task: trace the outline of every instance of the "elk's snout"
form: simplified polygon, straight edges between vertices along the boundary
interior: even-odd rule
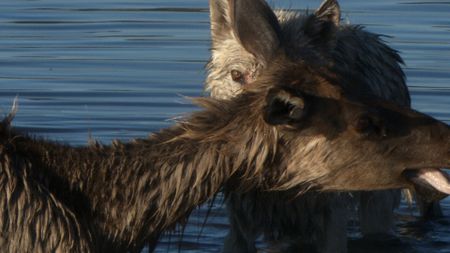
[[[429,139],[431,143],[437,143],[434,145],[424,145],[423,153],[432,158],[432,160],[436,160],[435,164],[429,164],[433,167],[411,168],[407,168],[402,174],[408,181],[412,183],[416,191],[428,201],[439,200],[450,194],[450,176],[441,168],[445,167],[450,168],[450,129],[448,125],[436,121],[433,126],[429,130],[429,134],[425,140]],[[440,168],[434,165],[441,164]]]

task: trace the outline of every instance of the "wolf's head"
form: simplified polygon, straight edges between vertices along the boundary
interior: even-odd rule
[[[284,52],[292,59],[304,62],[313,67],[324,67],[331,70],[342,79],[348,79],[343,85],[348,91],[357,95],[363,93],[390,100],[400,105],[409,106],[410,102],[409,94],[405,82],[404,74],[400,65],[403,62],[397,52],[385,44],[378,35],[366,31],[360,26],[340,23],[341,10],[336,0],[325,0],[319,8],[313,13],[281,10],[273,12],[264,1],[210,0],[211,31],[212,39],[211,59],[208,65],[208,74],[205,87],[213,97],[227,99],[240,93],[255,81],[273,60],[275,49],[282,47]],[[359,85],[353,86],[344,86],[356,80]]]

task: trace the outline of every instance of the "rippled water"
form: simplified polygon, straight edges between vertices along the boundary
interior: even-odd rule
[[[0,0],[0,113],[7,113],[15,96],[19,97],[20,109],[14,125],[38,135],[78,145],[85,145],[90,135],[106,143],[115,138],[126,140],[144,136],[148,133],[171,124],[169,119],[193,109],[183,96],[201,96],[204,76],[204,66],[209,54],[209,30],[207,0],[169,0],[165,1],[147,0],[85,0],[71,1],[49,0]],[[387,35],[386,40],[405,58],[408,81],[413,97],[413,107],[450,123],[450,1],[349,1],[341,0],[344,20],[354,23],[363,24],[371,31]],[[435,222],[423,223],[417,220],[417,214],[404,205],[400,208],[398,230],[400,237],[400,243],[370,246],[365,242],[358,239],[359,234],[355,232],[349,245],[353,252],[450,252],[450,200],[442,201],[446,217]],[[206,206],[194,212],[182,238],[175,234],[164,237],[156,252],[218,252],[228,227],[221,201],[215,201],[204,227]],[[275,6],[299,9],[317,7],[321,1],[272,0]]]

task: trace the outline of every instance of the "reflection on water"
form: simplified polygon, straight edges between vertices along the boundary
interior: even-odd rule
[[[131,0],[87,0],[73,1],[39,0],[31,1],[1,0],[0,8],[0,112],[5,113],[10,107],[15,96],[19,96],[20,109],[15,122],[16,126],[39,135],[79,145],[86,144],[90,134],[105,143],[114,138],[126,139],[141,136],[171,124],[170,119],[194,108],[184,96],[201,96],[204,76],[203,69],[209,54],[209,30],[207,0],[171,0],[161,1]],[[360,1],[348,0],[341,3],[344,21],[363,24],[373,32],[388,35],[385,39],[396,49],[400,51],[406,62],[405,68],[412,94],[414,107],[450,123],[450,1]],[[424,224],[416,219],[417,214],[405,204],[400,208],[398,230],[401,238],[387,241],[382,245],[375,245],[366,240],[358,239],[359,233],[355,230],[348,246],[354,252],[450,252],[450,200],[445,200],[442,205],[447,218]],[[208,208],[204,207],[194,212],[181,240],[176,232],[163,238],[156,252],[178,251],[179,246],[183,252],[218,252],[228,227],[220,195],[207,215]],[[275,6],[299,9],[318,7],[320,0],[273,0]]]

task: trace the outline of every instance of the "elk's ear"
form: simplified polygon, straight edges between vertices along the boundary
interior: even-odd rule
[[[248,52],[252,53],[255,57],[264,59],[269,62],[275,52],[280,47],[281,28],[276,16],[272,10],[264,0],[230,0],[230,2],[234,2],[234,11],[231,16],[234,27],[234,31],[237,37],[240,41],[242,45]]]
[[[324,21],[328,21],[333,23],[337,26],[339,26],[341,17],[341,13],[339,3],[335,0],[324,0],[321,5],[315,12],[315,16]]]
[[[266,100],[266,105],[264,115],[264,120],[269,124],[274,125],[278,125],[291,124],[300,122],[305,116],[307,112],[307,104],[305,98],[300,94],[294,92],[293,90],[285,89],[274,88],[269,91]]]

